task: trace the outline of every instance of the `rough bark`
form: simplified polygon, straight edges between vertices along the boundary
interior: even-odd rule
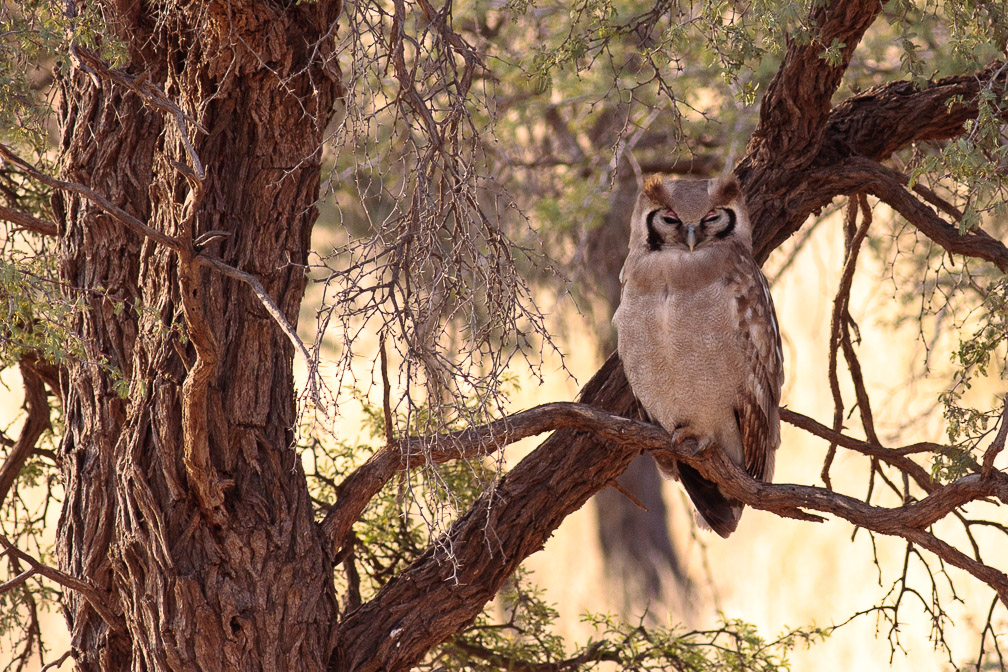
[[[799,228],[811,211],[795,208],[791,200],[801,176],[814,164],[821,148],[831,107],[831,100],[839,85],[853,53],[865,32],[881,11],[881,0],[852,0],[830,2],[813,11],[813,21],[820,27],[817,37],[805,45],[791,44],[761,103],[759,122],[750,140],[746,155],[736,168],[753,224],[754,255],[759,262]],[[822,50],[835,42],[844,44],[837,65],[830,65],[821,58]],[[833,196],[829,196],[819,207],[825,206]]]
[[[106,6],[129,50],[129,64],[119,74],[152,84],[207,132],[186,127],[116,79],[81,62],[61,73],[63,178],[90,187],[139,220],[182,243],[178,251],[138,236],[85,199],[57,192],[53,203],[60,225],[61,278],[87,301],[89,309],[74,327],[92,350],[88,361],[71,365],[62,456],[67,495],[59,526],[59,555],[64,572],[89,581],[103,596],[124,627],[113,633],[86,602],[70,594],[67,615],[79,670],[321,669],[330,655],[334,604],[331,561],[315,524],[298,456],[292,447],[296,411],[292,372],[293,347],[246,285],[192,262],[196,254],[211,254],[258,277],[292,324],[296,322],[305,284],[304,270],[320,181],[319,146],[339,91],[338,74],[329,60],[325,41],[339,4],[282,6],[255,2],[168,4]],[[224,234],[202,249],[191,241],[212,230]],[[130,389],[124,399],[115,392],[117,374]],[[203,180],[187,140],[207,170]]]

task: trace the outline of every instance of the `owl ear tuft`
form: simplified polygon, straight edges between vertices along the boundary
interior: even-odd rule
[[[713,203],[721,205],[727,204],[735,200],[741,193],[737,178],[730,173],[711,181],[709,189],[709,193]]]
[[[643,191],[644,195],[652,201],[659,204],[665,204],[668,200],[668,194],[664,184],[662,175],[658,174],[652,174],[645,180]]]

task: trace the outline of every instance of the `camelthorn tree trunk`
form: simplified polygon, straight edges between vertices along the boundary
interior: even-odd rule
[[[69,594],[67,614],[79,670],[321,670],[329,659],[336,608],[329,555],[316,525],[294,441],[297,420],[292,372],[293,347],[248,287],[132,231],[85,199],[57,193],[53,205],[60,223],[60,277],[89,307],[74,327],[92,350],[70,370],[62,460],[66,494],[57,537],[62,570],[93,583],[118,618],[109,624],[81,597]],[[107,3],[102,9],[127,49],[126,65],[118,69],[134,86],[82,61],[61,64],[62,178],[87,186],[146,224],[181,241],[191,255],[203,251],[258,277],[292,325],[296,322],[306,282],[305,268],[320,181],[320,144],[340,92],[340,76],[331,52],[338,2],[303,4],[230,0],[226,2]],[[186,435],[184,414],[204,439],[209,463],[194,465],[192,445],[201,439]],[[189,177],[199,171],[183,139],[184,131],[206,173],[198,198]],[[151,83],[191,119],[182,125],[171,107],[150,98]],[[202,384],[197,401],[184,408],[183,396]],[[190,243],[210,231],[219,232],[203,247]],[[184,312],[182,291],[189,291],[193,316]],[[198,338],[206,350],[197,363]],[[203,490],[217,497],[208,506]]]

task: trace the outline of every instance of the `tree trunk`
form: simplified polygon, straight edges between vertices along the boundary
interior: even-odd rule
[[[290,322],[295,324],[306,281],[304,273],[319,186],[321,139],[339,92],[339,77],[324,41],[339,5],[300,5],[288,10],[265,4],[233,1],[225,4],[164,3],[157,17],[135,7],[116,19],[129,51],[126,71],[142,89],[152,82],[208,132],[199,134],[189,122],[189,139],[206,170],[201,199],[186,180],[184,165],[199,171],[184,145],[180,124],[101,72],[63,72],[61,120],[64,179],[84,184],[150,226],[183,242],[183,255],[131,232],[86,200],[57,193],[53,201],[60,224],[61,278],[88,306],[74,328],[91,349],[85,362],[71,364],[63,455],[66,498],[57,536],[62,569],[92,583],[121,620],[108,625],[80,596],[68,595],[67,617],[80,670],[322,670],[331,652],[335,606],[331,563],[316,525],[294,441],[295,412],[291,345],[247,286],[184,258],[200,252],[188,241],[209,231],[224,231],[204,251],[258,277]]]

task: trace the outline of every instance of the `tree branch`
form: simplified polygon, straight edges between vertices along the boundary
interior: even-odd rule
[[[858,184],[865,190],[889,205],[925,235],[950,253],[983,259],[992,263],[1004,272],[1008,272],[1008,247],[979,228],[962,235],[957,227],[948,223],[904,187],[909,180],[900,173],[869,159],[852,158],[840,165],[832,167],[830,171],[837,179],[852,186]]]
[[[1008,74],[1003,63],[997,61],[972,74],[948,77],[922,88],[908,81],[893,82],[873,87],[846,100],[835,107],[827,120],[820,159],[821,163],[835,163],[851,156],[861,156],[881,161],[915,142],[947,140],[962,134],[964,123],[978,115],[978,94],[984,87],[993,87],[999,98],[1004,95]]]
[[[198,265],[206,265],[229,277],[236,279],[248,285],[271,317],[281,329],[298,352],[302,355],[308,367],[308,387],[311,398],[316,407],[326,413],[326,407],[319,390],[318,369],[315,361],[298,335],[294,328],[266,290],[261,281],[254,275],[230,265],[218,258],[204,252],[194,256],[193,261]]]
[[[881,0],[833,0],[813,10],[811,21],[819,27],[816,36],[808,44],[790,43],[783,60],[762,101],[759,122],[752,136],[748,155],[742,164],[769,163],[784,156],[789,163],[808,165],[817,154],[826,117],[831,108],[831,100],[839,85],[853,53],[865,32],[882,10]],[[837,65],[831,65],[824,59],[823,52],[833,44],[842,44]]]
[[[799,185],[792,185],[793,189],[784,208],[790,212],[812,213],[818,211],[837,195],[848,195],[861,191],[871,194],[889,205],[926,236],[951,253],[982,259],[991,263],[1008,273],[1008,247],[978,227],[962,235],[957,226],[948,223],[926,204],[907,190],[908,177],[873,160],[862,157],[851,157],[839,164],[822,167],[806,172]]]
[[[183,248],[180,241],[151,227],[113,203],[103,196],[86,186],[53,178],[19,157],[7,146],[0,142],[0,156],[17,166],[35,180],[52,188],[66,191],[80,195],[99,206],[102,210],[139,235],[147,237],[173,250],[179,251]]]
[[[982,473],[985,477],[992,472],[995,459],[1000,452],[1004,450],[1006,442],[1008,439],[1008,395],[1005,396],[1002,414],[1000,420],[1000,428],[991,444],[985,452],[983,459]]]
[[[0,504],[3,503],[27,460],[34,450],[38,440],[45,431],[50,428],[50,410],[43,377],[34,369],[32,360],[24,356],[19,363],[25,394],[24,404],[27,413],[27,417],[16,442],[0,468]]]
[[[37,233],[46,236],[54,236],[58,235],[58,227],[54,223],[37,218],[27,213],[0,205],[0,219],[8,221],[14,224],[19,228]]]
[[[11,555],[26,563],[34,572],[47,578],[66,588],[76,591],[95,609],[111,630],[118,632],[123,632],[121,620],[116,616],[96,589],[86,582],[71,576],[57,569],[45,565],[26,553],[17,548],[5,535],[0,534],[0,543],[4,548],[6,553]]]
[[[990,86],[1002,98],[1008,82],[1008,69],[1003,62],[994,62],[974,74],[946,78],[922,88],[910,82],[896,82],[874,87],[839,104],[827,116],[811,114],[808,123],[779,130],[772,128],[782,120],[766,117],[779,108],[786,108],[793,89],[824,91],[818,70],[797,69],[788,76],[779,75],[768,88],[761,116],[771,128],[761,135],[754,134],[746,156],[736,170],[746,196],[753,225],[754,255],[760,261],[802,226],[809,214],[818,212],[838,194],[849,194],[860,189],[853,182],[840,189],[831,171],[856,159],[880,161],[915,142],[945,140],[961,135],[965,121],[976,118],[980,90]],[[781,99],[771,105],[767,99]],[[812,122],[812,117],[818,118],[819,126]],[[809,79],[792,81],[796,76]]]
[[[431,439],[432,445],[386,447],[344,482],[336,504],[321,525],[333,545],[339,545],[368,500],[420,449],[414,459],[452,459],[468,451],[489,452],[523,434],[557,430],[454,524],[445,543],[435,545],[339,625],[333,669],[396,670],[412,666],[429,648],[467,625],[526,556],[539,549],[564,518],[620,473],[640,450],[669,451],[721,484],[726,493],[750,505],[787,516],[816,520],[808,511],[829,513],[871,530],[905,538],[991,585],[1008,605],[1008,576],[965,555],[927,531],[930,525],[969,501],[990,496],[1008,502],[1008,481],[1001,472],[974,473],[944,487],[931,482],[920,466],[905,457],[919,446],[892,451],[861,441],[856,447],[910,473],[929,494],[921,500],[888,510],[818,487],[756,483],[714,451],[697,457],[671,445],[669,435],[656,427],[619,417],[633,412],[634,402],[618,359],[614,354],[586,386],[581,401],[593,407],[604,427],[596,427],[576,404],[531,409],[518,430],[499,423]],[[1008,249],[982,231],[962,235],[904,188],[905,180],[875,162],[916,140],[948,138],[962,132],[962,121],[976,116],[976,96],[984,82],[949,78],[921,91],[905,83],[870,90],[831,111],[831,101],[858,42],[882,9],[879,0],[834,0],[813,11],[818,36],[808,45],[790,44],[783,63],[764,98],[758,127],[738,171],[753,219],[756,257],[761,260],[837,195],[864,190],[887,202],[928,236],[952,252],[982,258],[1008,270]],[[822,57],[823,49],[839,45],[839,62],[830,66]],[[856,441],[823,427],[842,446]],[[987,68],[988,80],[999,82],[997,68]],[[935,112],[959,94],[964,101]],[[573,413],[573,425],[557,419],[563,413]],[[929,109],[933,124],[916,123]],[[884,113],[871,120],[873,108]]]
[[[870,457],[877,458],[908,474],[925,492],[931,493],[938,485],[923,467],[906,456],[908,452],[922,452],[948,448],[934,444],[927,444],[926,448],[915,446],[894,449],[853,438],[832,429],[807,416],[782,407],[779,413],[782,420],[827,441],[832,445],[837,445]]]
[[[633,404],[618,358],[614,354],[584,389],[582,404],[549,404],[485,426],[416,442],[403,448],[385,449],[346,481],[340,497],[357,503],[345,512],[323,522],[333,535],[359,504],[360,493],[387,481],[419,449],[437,460],[486,451],[538,431],[558,430],[506,475],[452,526],[445,543],[433,546],[379,591],[375,598],[349,614],[340,626],[334,670],[401,670],[414,665],[426,651],[469,624],[523,559],[540,548],[560,523],[592,495],[619,475],[640,451],[671,453],[717,482],[725,493],[749,505],[783,516],[809,520],[822,519],[809,511],[828,513],[866,529],[903,538],[928,549],[993,587],[1008,605],[1008,575],[964,555],[927,531],[929,526],[970,501],[992,496],[1008,503],[1008,479],[971,474],[945,486],[934,487],[925,498],[896,508],[877,507],[853,497],[812,486],[757,483],[715,450],[694,455],[695,441],[676,442],[660,427],[598,410]]]
[[[570,402],[556,402],[540,405],[484,425],[450,433],[432,436],[407,438],[385,447],[347,477],[338,488],[338,499],[320,524],[334,554],[342,546],[352,526],[373,496],[399,472],[429,464],[437,464],[491,454],[502,448],[525,438],[565,428],[596,432],[598,436],[621,442],[625,432],[650,436],[653,441],[667,441],[667,433],[659,427],[603,411],[589,405]]]

